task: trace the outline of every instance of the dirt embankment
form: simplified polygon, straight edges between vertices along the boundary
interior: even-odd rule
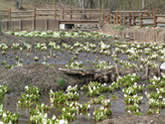
[[[104,121],[98,124],[165,124],[165,116],[159,115],[153,115],[151,116],[129,116],[131,117],[126,116],[122,116],[120,117],[107,120]]]
[[[2,74],[1,72],[0,76],[1,82],[6,82],[12,92],[19,92],[23,91],[25,86],[27,85],[36,86],[43,90],[43,92],[49,93],[50,89],[57,90],[61,88],[64,88],[69,85],[74,85],[78,83],[82,84],[83,82],[84,84],[85,78],[83,81],[83,77],[71,76],[68,75],[58,70],[58,69],[60,66],[61,65],[51,66],[40,64],[35,63],[37,64],[24,65],[23,67],[17,67],[11,70],[1,69]],[[60,84],[60,80],[61,82],[63,84]]]
[[[141,28],[136,26],[132,27],[123,26],[119,25],[113,25],[105,24],[102,29],[103,32],[108,34],[115,35],[116,35],[124,39],[127,39],[132,41],[149,42],[156,42],[154,41],[159,42],[165,42],[165,29],[163,28],[158,28],[160,27],[155,28],[151,27],[147,27]]]

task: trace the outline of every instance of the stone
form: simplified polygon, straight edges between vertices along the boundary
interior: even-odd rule
[[[165,63],[164,63],[160,65],[160,69],[163,70],[165,70]]]

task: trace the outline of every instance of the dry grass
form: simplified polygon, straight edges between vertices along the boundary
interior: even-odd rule
[[[53,2],[49,2],[45,1],[47,2],[42,1],[42,2],[37,0],[33,0],[27,1],[23,0],[23,7],[26,9],[39,8],[43,8],[47,9],[45,8],[49,9],[52,8],[53,10],[54,6],[54,3]],[[8,9],[9,8],[16,9],[16,4],[15,0],[0,0],[0,10],[3,9]],[[66,7],[65,8],[69,6],[70,5],[65,5],[61,3],[57,3],[59,4],[55,6],[57,7],[60,8]]]
[[[0,9],[4,9],[13,8],[15,7],[15,1],[9,0],[0,0]]]

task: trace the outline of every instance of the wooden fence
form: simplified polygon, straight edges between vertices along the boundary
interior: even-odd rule
[[[49,29],[48,27],[50,19],[54,19],[55,22],[59,21],[59,24],[62,22],[74,24],[81,22],[82,23],[87,23],[102,22],[112,24],[117,24],[135,26],[133,25],[138,25],[142,27],[148,25],[152,26],[157,27],[158,24],[165,24],[165,20],[161,18],[165,18],[165,15],[158,15],[157,12],[153,11],[111,11],[107,9],[84,9],[86,10],[78,9],[36,9],[36,8],[32,10],[21,11],[17,11],[9,9],[7,10],[0,10],[0,19],[2,19],[2,23],[4,20],[6,26],[11,26],[11,21],[15,21],[19,22],[19,29],[22,30],[25,21],[29,20],[31,21],[31,25],[33,30],[36,30],[37,20],[41,20],[43,19],[45,20],[44,24],[46,28],[44,29]],[[150,20],[153,22],[149,23],[145,23],[145,20]],[[6,27],[6,29],[11,29],[8,27]],[[160,22],[160,18],[162,19]]]

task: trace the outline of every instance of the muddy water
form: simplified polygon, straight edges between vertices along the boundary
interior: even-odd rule
[[[13,55],[13,51],[8,51],[5,56],[0,54],[0,63],[2,63],[4,61],[8,62],[6,63],[12,65],[17,63],[16,56],[18,56],[20,61],[21,58],[23,61],[22,63],[25,65],[35,63],[41,63],[46,62],[49,64],[57,65],[59,64],[63,65],[68,64],[71,58],[75,56],[75,53],[71,51],[55,51],[56,56],[54,57],[49,57],[49,52],[33,51],[34,52],[20,51],[16,51]],[[20,91],[19,93],[15,92],[9,92],[11,93],[5,95],[4,100],[4,108],[12,112],[16,112],[20,113],[20,118],[19,123],[22,124],[28,124],[29,122],[29,111],[25,109],[21,109],[17,107],[16,102],[17,104],[17,99],[20,95]],[[116,91],[113,93],[102,94],[111,99],[112,118],[118,117],[120,116],[127,115],[125,111],[125,107],[123,94],[122,89],[118,91]],[[99,54],[83,52],[82,52],[77,56],[78,60],[77,58],[78,61],[82,61],[87,67],[92,68],[92,63],[97,61],[98,60],[104,60],[113,63],[112,57]],[[90,124],[95,123],[95,122],[92,117],[89,117],[85,115],[83,116],[79,116],[78,119],[72,122],[74,124],[83,124],[85,123]],[[144,98],[141,105],[140,104],[141,111],[145,114],[148,109],[148,105],[147,100],[144,95]],[[42,94],[41,97],[41,103],[50,104],[49,102],[49,98],[48,93],[46,94]],[[81,103],[85,103],[89,101],[90,99],[85,94],[81,94],[79,101]],[[121,60],[128,60],[128,56],[126,55],[120,55],[119,58]],[[90,111],[91,115],[92,113],[95,108],[99,107],[99,105],[95,105],[97,106],[92,106]],[[35,62],[34,59],[35,56],[37,56],[40,58],[39,61]],[[118,98],[114,100],[112,97],[114,94]],[[49,114],[51,118],[51,116],[54,112],[54,110],[52,110]],[[165,114],[165,110],[161,110],[161,114],[163,115]],[[4,65],[0,64],[0,68],[5,66]],[[28,81],[27,84],[17,84],[20,85],[28,85]],[[23,93],[23,89],[19,89],[22,91]]]
[[[17,107],[16,103],[17,103],[18,94],[10,93],[11,94],[6,94],[4,98],[4,108],[12,112],[18,112],[20,115],[19,124],[29,124],[29,110],[27,109],[22,109],[18,107]],[[110,109],[112,110],[113,116],[113,117],[117,117],[122,115],[125,114],[125,110],[124,109],[125,105],[124,102],[122,94],[121,96],[121,91],[116,91],[118,92],[112,93],[118,97],[116,100],[111,100],[111,105]],[[95,123],[95,122],[92,116],[85,115],[82,115],[77,117],[77,120],[76,120],[71,123],[76,124],[83,124],[84,122],[88,124],[90,124]],[[82,104],[86,103],[90,101],[90,98],[83,92],[81,92],[79,102]],[[41,98],[41,103],[46,103],[44,104],[50,105],[49,100],[49,96],[47,95],[42,95]],[[97,108],[101,106],[99,105],[92,105],[90,111],[88,112],[92,115],[93,111]],[[106,97],[111,99],[112,95],[111,93],[108,93],[104,94]],[[48,113],[50,116],[51,117],[55,112],[57,116],[58,116],[56,112],[52,110]]]
[[[16,112],[20,113],[20,115],[19,124],[29,124],[29,110],[27,109],[22,109],[18,107],[17,107],[16,103],[17,103],[18,94],[10,93],[11,94],[6,94],[4,98],[4,108],[12,112]],[[127,114],[125,111],[125,107],[126,107],[124,102],[124,98],[121,90],[117,91],[113,92],[115,93],[104,93],[103,95],[107,96],[105,97],[111,99],[111,105],[110,109],[112,110],[112,117],[110,118],[117,118],[124,115],[126,116]],[[92,124],[96,123],[93,118],[92,116],[83,115],[79,116],[78,115],[76,120],[71,123],[74,124],[84,124],[84,123],[88,124]],[[90,101],[90,97],[88,97],[86,93],[82,92],[80,92],[80,97],[79,101],[81,104],[86,103]],[[145,114],[148,108],[147,100],[146,99],[144,95],[144,98],[141,105],[140,104],[141,111]],[[46,95],[41,95],[41,99],[40,102],[45,104],[50,105],[49,101],[49,97],[48,94]],[[90,111],[88,112],[92,115],[93,111],[97,108],[101,106],[99,105],[92,105]],[[56,114],[58,116],[59,112],[58,114],[55,110],[57,108],[53,108],[55,109],[53,110],[50,110],[48,114],[51,118],[53,114]],[[161,110],[161,115],[165,115],[165,110]],[[112,98],[115,94],[116,98],[117,99]]]
[[[38,52],[34,54],[33,53],[29,53],[27,57],[26,55],[26,51],[21,52],[23,53],[18,53],[12,54],[9,52],[4,56],[0,55],[0,62],[5,61],[3,60],[7,61],[8,64],[15,64],[17,63],[17,59],[16,61],[15,56],[18,56],[23,59],[23,64],[31,64],[36,62],[33,59],[33,58],[36,54],[40,59],[37,63],[41,63],[45,61],[49,64],[55,64],[53,65],[59,64],[63,65],[68,64],[71,58],[75,56],[75,54],[70,54],[69,52],[63,51],[56,51],[56,57],[48,57],[48,53],[44,52]],[[29,124],[29,111],[26,109],[21,109],[17,107],[16,102],[17,104],[17,98],[21,95],[17,93],[10,93],[4,96],[4,108],[12,112],[16,112],[20,113],[20,115],[19,124]],[[116,91],[113,93],[106,93],[102,95],[104,95],[108,98],[112,99],[111,100],[112,118],[118,117],[120,116],[127,115],[127,113],[125,111],[125,106],[123,94],[122,89],[118,91]],[[82,52],[77,56],[78,60],[83,62],[85,65],[89,67],[89,65],[99,59],[101,60],[105,60],[110,62],[113,63],[112,58],[104,55],[99,54],[95,54],[91,53]],[[90,124],[95,123],[94,119],[93,118],[86,115],[81,115],[83,116],[78,116],[76,120],[71,123],[76,124],[85,124],[83,123]],[[148,109],[148,105],[147,100],[144,95],[144,98],[141,105],[140,106],[141,110],[145,115]],[[81,93],[81,95],[79,101],[81,103],[85,103],[89,101],[91,99],[85,95],[87,94]],[[41,98],[41,103],[50,104],[49,101],[49,97],[47,92],[47,95],[42,95]],[[96,105],[91,107],[90,114],[92,114],[95,109],[101,106],[97,105]],[[120,56],[119,58],[122,60],[127,60],[127,56]],[[55,111],[51,110],[49,114],[51,118]],[[117,96],[117,99],[114,100],[112,97],[113,95]],[[161,110],[161,111],[162,116],[165,112],[165,110]],[[23,88],[22,91],[23,93]]]

